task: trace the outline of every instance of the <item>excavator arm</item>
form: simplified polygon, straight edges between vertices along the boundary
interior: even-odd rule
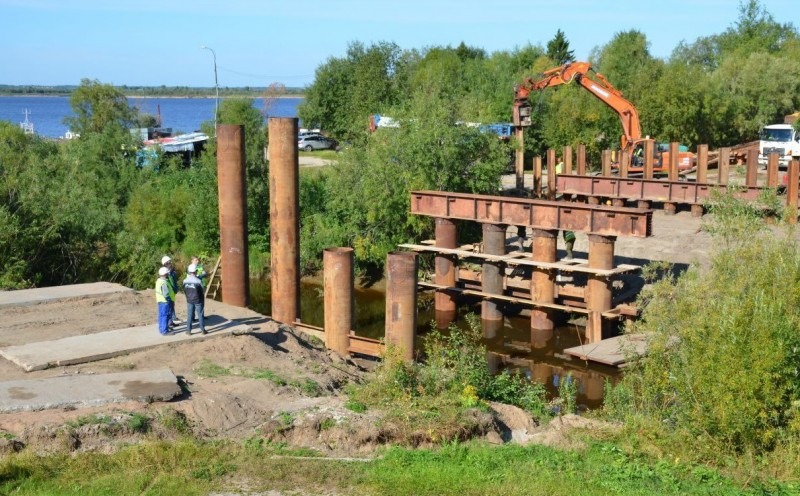
[[[528,78],[515,88],[514,111],[515,125],[522,125],[519,118],[522,108],[530,106],[528,101],[530,93],[552,87],[576,82],[616,112],[620,118],[623,130],[621,141],[621,149],[630,152],[635,142],[641,139],[641,128],[638,113],[633,104],[623,97],[622,93],[611,85],[601,74],[594,71],[588,62],[573,62],[544,72],[538,79]]]

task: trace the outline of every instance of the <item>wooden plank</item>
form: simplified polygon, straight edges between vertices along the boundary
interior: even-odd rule
[[[607,339],[602,340],[598,342],[565,349],[564,353],[578,358],[616,367],[623,365],[627,362],[630,353],[638,357],[646,355],[647,349],[647,336],[643,334],[628,334]]]
[[[585,260],[578,260],[574,259],[569,261],[552,263],[535,261],[530,258],[532,254],[516,252],[510,255],[491,255],[464,250],[434,247],[405,243],[397,246],[415,251],[423,251],[455,255],[464,258],[476,258],[498,262],[542,268],[560,270],[566,272],[579,272],[602,276],[610,276],[641,271],[641,266],[622,264],[612,269],[595,269],[583,264]]]
[[[432,283],[419,281],[418,284],[419,286],[443,290],[466,295],[480,296],[485,298],[496,299],[514,303],[523,304],[535,307],[539,307],[548,308],[570,312],[585,313],[589,311],[583,308],[561,305],[553,303],[539,303],[532,300],[503,295],[488,293],[480,291],[440,285]]]

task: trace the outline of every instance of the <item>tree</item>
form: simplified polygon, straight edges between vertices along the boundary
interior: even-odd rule
[[[100,133],[112,127],[122,130],[130,128],[136,117],[136,110],[128,105],[127,99],[122,91],[111,85],[103,84],[96,80],[82,79],[80,86],[70,95],[70,103],[75,116],[65,118],[65,123],[73,131],[83,136],[90,133]]]
[[[558,29],[554,37],[548,42],[546,48],[547,48],[546,55],[557,65],[562,65],[568,62],[574,61],[574,51],[569,49],[569,43],[566,38],[564,32]]]

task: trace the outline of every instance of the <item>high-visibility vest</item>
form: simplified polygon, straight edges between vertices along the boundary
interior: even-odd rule
[[[167,280],[168,284],[167,284],[171,301],[175,301],[175,296],[178,289],[177,284],[177,276],[171,271],[167,276]]]
[[[155,287],[156,301],[159,303],[166,303],[169,301],[165,297],[162,289],[165,284],[168,288],[168,291],[171,295],[171,290],[169,287],[168,281],[164,278],[158,277],[155,283]]]

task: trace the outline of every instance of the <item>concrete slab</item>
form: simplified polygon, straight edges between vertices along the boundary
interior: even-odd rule
[[[186,324],[179,326],[177,333],[164,336],[160,335],[156,324],[121,329],[48,341],[12,346],[0,349],[0,356],[18,365],[27,371],[41,370],[55,366],[63,366],[90,362],[127,354],[167,344],[185,341],[203,339],[215,336],[248,332],[251,328],[247,325],[228,320],[213,319],[206,325],[207,335],[201,335],[195,326],[192,336],[186,334]]]
[[[88,407],[128,401],[168,401],[180,395],[181,389],[174,374],[168,368],[154,371],[142,371],[95,375],[74,375],[40,379],[0,382],[0,413],[4,413],[73,407]]]
[[[635,356],[643,356],[647,351],[647,341],[648,337],[644,334],[629,334],[602,340],[600,342],[583,345],[565,349],[564,353],[578,358],[582,360],[588,360],[612,366],[621,367],[631,358]]]
[[[118,284],[105,282],[99,282],[95,283],[81,284],[10,291],[0,291],[0,308],[12,306],[24,306],[56,300],[70,298],[79,298],[109,294],[135,290]]]

